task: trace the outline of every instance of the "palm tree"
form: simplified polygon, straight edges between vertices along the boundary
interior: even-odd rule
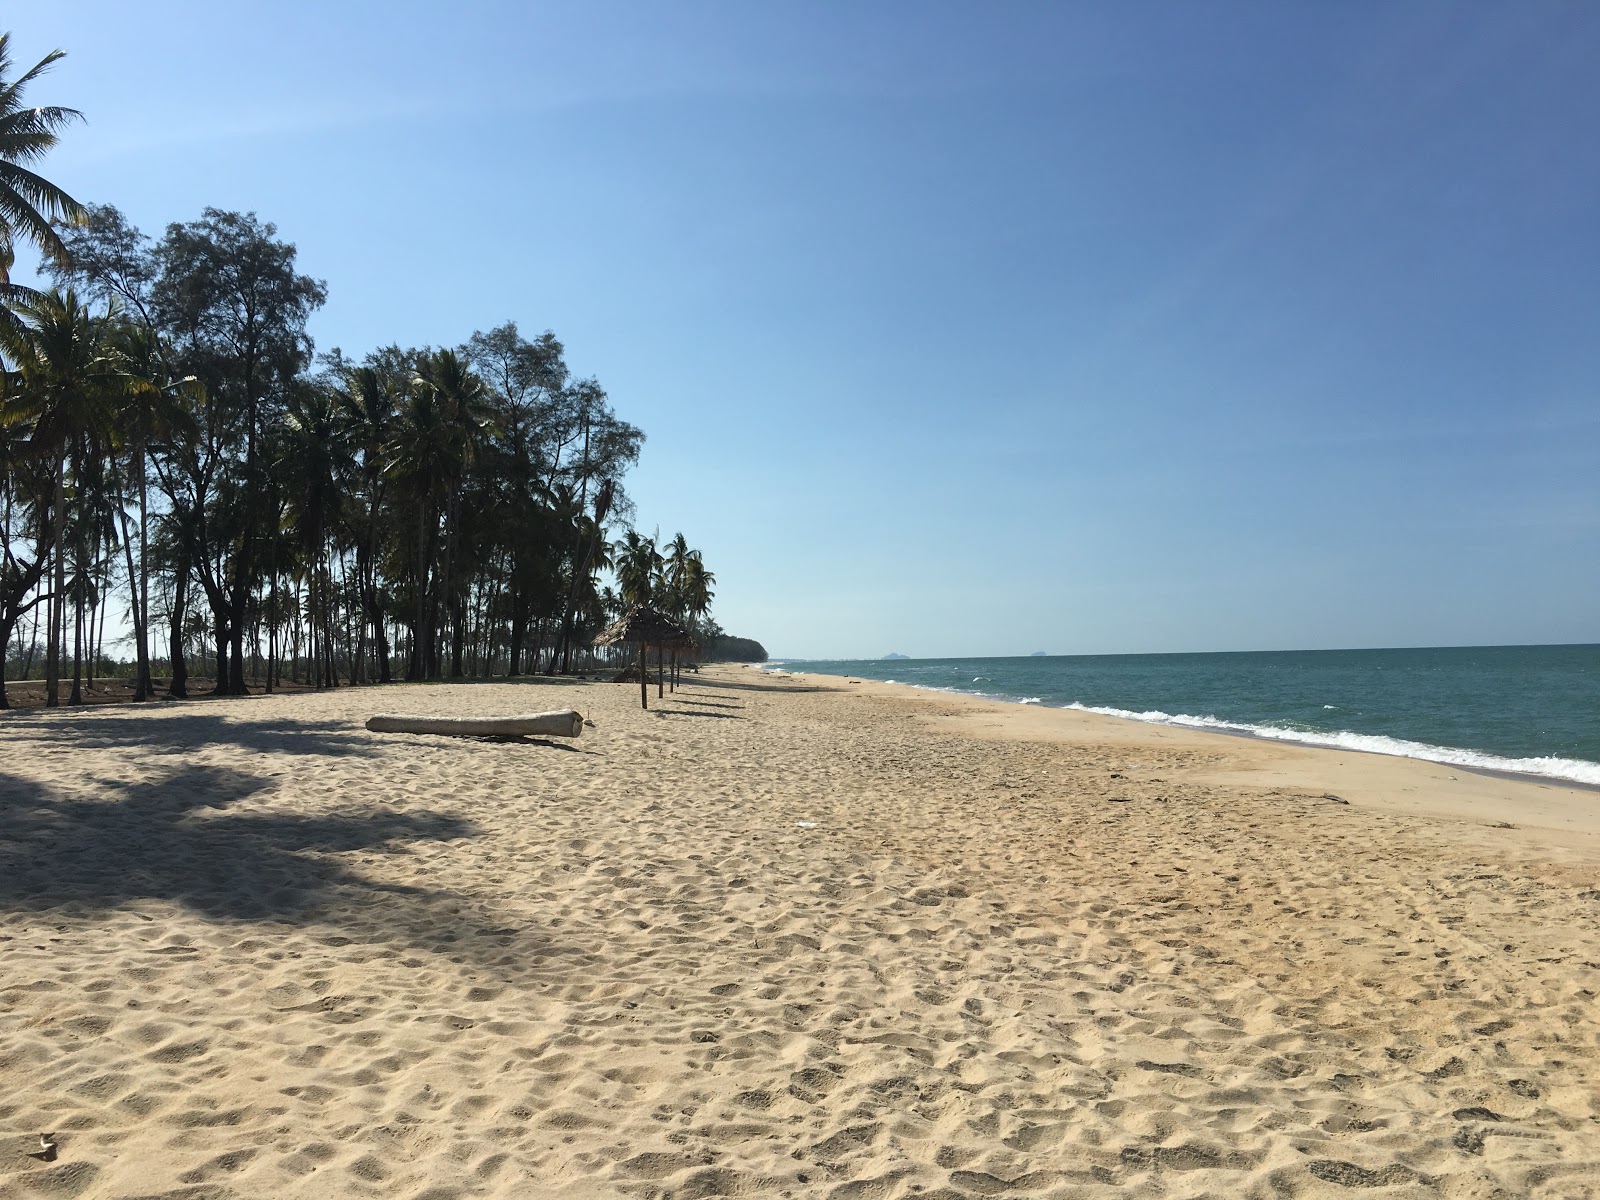
[[[452,567],[462,548],[462,495],[469,468],[475,462],[481,440],[492,422],[484,383],[455,352],[442,349],[422,359],[413,380],[413,387],[431,397],[444,443],[437,458],[445,505],[443,553],[436,601],[455,602]],[[452,674],[460,674],[459,653],[452,661]],[[459,627],[455,644],[460,645]]]
[[[440,602],[449,598],[452,544],[458,531],[460,498],[468,467],[476,458],[479,441],[489,422],[482,383],[451,350],[425,355],[411,379],[407,399],[387,448],[385,473],[414,504],[417,518],[416,613],[408,675],[411,680],[425,678],[437,672],[436,637]],[[435,558],[444,524],[442,563],[430,588],[430,564]]]
[[[417,533],[414,584],[414,610],[407,675],[408,680],[426,679],[431,667],[431,642],[429,610],[429,565],[432,559],[431,549],[438,539],[438,509],[444,490],[447,450],[438,403],[431,389],[411,388],[385,451],[385,473],[414,509]]]
[[[86,213],[83,207],[62,189],[29,169],[57,144],[60,130],[82,115],[75,110],[61,107],[36,107],[25,104],[23,94],[29,85],[65,54],[54,50],[21,76],[8,82],[12,67],[9,33],[0,33],[0,285],[10,289],[8,273],[15,260],[15,242],[19,235],[59,261],[66,261],[67,252],[52,222],[56,220],[80,222]],[[12,292],[6,300],[21,298]]]
[[[624,604],[650,603],[656,598],[658,579],[664,561],[656,546],[655,539],[645,537],[633,529],[629,529],[620,543],[614,548],[618,585]]]
[[[570,670],[575,616],[585,592],[593,590],[593,570],[611,565],[605,550],[604,524],[615,500],[615,480],[608,478],[601,482],[594,499],[592,521],[581,511],[581,502],[574,522],[581,551],[574,557],[558,647],[563,671]],[[556,661],[552,656],[551,673],[555,671]]]
[[[685,563],[682,593],[686,613],[697,621],[701,620],[709,610],[714,594],[715,574],[705,568],[702,557],[697,550],[688,555]]]
[[[359,455],[363,487],[359,498],[361,527],[356,552],[362,621],[360,642],[364,643],[366,627],[370,623],[379,657],[379,683],[390,683],[389,644],[384,635],[383,611],[378,599],[377,566],[380,531],[379,517],[385,492],[384,457],[395,426],[404,383],[394,371],[382,371],[370,365],[348,370],[335,396],[340,412],[340,432],[353,452]],[[356,662],[364,661],[364,645],[357,645]]]
[[[144,700],[153,695],[148,648],[149,626],[149,574],[147,562],[149,548],[148,457],[151,447],[193,434],[192,412],[204,396],[195,376],[175,377],[170,369],[167,348],[148,325],[131,321],[122,323],[115,333],[127,373],[127,386],[117,418],[123,430],[130,455],[128,474],[137,493],[139,558],[136,589],[131,537],[126,527],[126,513],[119,507],[132,600],[137,676],[133,700]]]
[[[79,480],[83,478],[88,435],[108,435],[115,425],[111,418],[116,397],[127,389],[126,361],[111,339],[114,316],[94,317],[73,290],[53,289],[16,304],[17,323],[0,326],[0,348],[14,365],[21,391],[10,411],[10,419],[30,422],[34,451],[53,463],[53,539],[55,566],[50,636],[47,645],[47,705],[56,706],[64,626],[68,465],[73,458]]]
[[[339,409],[328,389],[309,385],[293,390],[283,420],[284,431],[283,460],[287,482],[288,518],[306,562],[308,582],[308,618],[312,646],[320,646],[320,653],[311,656],[317,664],[314,677],[315,686],[336,686],[337,677],[333,669],[331,575],[327,546],[339,513],[341,497],[353,464],[342,435]]]
[[[666,586],[665,606],[674,618],[681,618],[685,613],[684,588],[688,563],[692,553],[683,534],[679,532],[668,544],[664,558],[664,570]]]
[[[49,595],[37,587],[50,567],[51,529],[49,498],[53,490],[48,469],[32,443],[30,418],[19,408],[22,397],[20,376],[13,372],[0,373],[0,665],[5,660],[12,634],[24,617]],[[0,709],[9,708],[2,669],[0,669]],[[31,653],[23,662],[31,663]]]

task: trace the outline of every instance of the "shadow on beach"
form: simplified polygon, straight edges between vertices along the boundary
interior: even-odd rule
[[[274,787],[275,779],[212,766],[184,767],[136,783],[97,782],[94,799],[54,796],[39,782],[0,772],[0,912],[43,912],[56,908],[103,911],[141,900],[170,901],[211,920],[278,923],[336,928],[351,941],[429,951],[495,965],[549,948],[512,929],[479,930],[460,915],[460,898],[449,892],[365,878],[335,856],[353,851],[404,856],[412,843],[476,837],[475,825],[451,814],[370,809],[358,813],[309,815],[280,812],[229,812],[231,808]]]
[[[794,685],[745,683],[721,680],[716,681],[701,679],[696,679],[691,683],[680,684],[680,688],[686,687],[764,692],[800,693],[834,692],[846,689],[816,685]]]
[[[221,714],[202,712],[174,714],[168,709],[142,708],[125,716],[107,714],[104,709],[96,713],[34,711],[22,715],[13,728],[39,745],[68,747],[74,750],[136,748],[157,753],[190,753],[209,746],[234,746],[254,751],[340,757],[375,753],[369,737],[348,723],[295,720],[230,720]]]

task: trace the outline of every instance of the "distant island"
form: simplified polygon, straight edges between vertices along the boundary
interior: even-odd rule
[[[880,661],[893,661],[908,660],[910,656],[899,653],[891,652],[884,655]]]
[[[1043,657],[1048,656],[1048,652],[1040,650],[1042,651],[1036,651],[1031,653],[1030,657]]]

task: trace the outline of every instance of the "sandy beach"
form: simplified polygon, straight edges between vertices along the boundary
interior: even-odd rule
[[[1600,795],[1400,759],[1293,746],[863,683],[715,667],[644,713],[635,687],[548,681],[408,687],[0,715],[0,1197],[740,1197],[1237,1196],[1596,1197],[1600,1180]],[[596,722],[576,743],[514,743],[366,733],[370,713],[489,714],[571,707]]]

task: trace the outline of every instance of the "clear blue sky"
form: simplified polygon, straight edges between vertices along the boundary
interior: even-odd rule
[[[58,45],[70,54],[30,97],[84,110],[47,170],[80,199],[117,204],[150,233],[213,206],[254,210],[276,224],[331,295],[312,327],[320,348],[455,342],[502,320],[558,332],[578,373],[596,375],[649,440],[630,485],[644,529],[683,530],[718,575],[721,622],[789,656],[953,655],[1600,641],[1600,8],[1592,4],[870,4],[174,3],[77,1],[15,8],[7,17],[23,66]]]

